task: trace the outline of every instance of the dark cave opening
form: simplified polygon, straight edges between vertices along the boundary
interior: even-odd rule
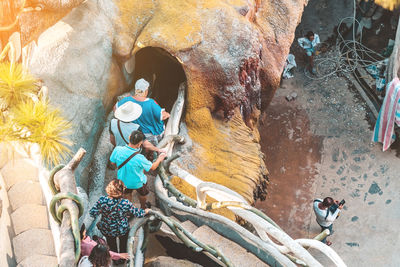
[[[135,54],[135,66],[133,76],[135,83],[139,78],[144,78],[150,83],[150,87],[148,97],[152,98],[163,108],[167,111],[170,112],[178,94],[178,88],[181,83],[186,81],[186,76],[181,64],[179,63],[177,59],[164,49],[155,47],[144,47]]]

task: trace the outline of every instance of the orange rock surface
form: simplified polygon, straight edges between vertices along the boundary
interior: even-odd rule
[[[98,90],[105,110],[109,110],[114,98],[129,82],[123,81],[125,62],[133,58],[141,48],[148,47],[162,48],[178,60],[184,70],[187,80],[187,95],[185,121],[188,128],[188,133],[193,142],[192,155],[185,155],[185,162],[196,168],[189,168],[193,174],[204,180],[220,183],[242,194],[249,202],[265,196],[265,189],[267,172],[260,149],[257,128],[259,112],[268,105],[278,86],[284,62],[294,37],[294,31],[300,20],[306,0],[263,1],[259,0],[115,0],[111,2],[89,0],[74,9],[85,9],[77,14],[85,14],[87,8],[98,5],[98,9],[90,12],[103,12],[113,20],[112,45],[112,62],[106,88],[85,88],[85,91]],[[26,29],[22,35],[22,40],[34,40],[41,31],[43,25],[50,26],[58,17],[48,18],[43,12],[42,21],[37,20],[37,27],[22,24],[20,29]],[[68,1],[75,4],[79,1]],[[68,8],[61,12],[68,12]],[[30,19],[24,21],[29,24]]]

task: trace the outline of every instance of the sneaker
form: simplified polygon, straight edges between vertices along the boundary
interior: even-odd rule
[[[316,75],[316,69],[314,68],[312,68],[311,71],[312,74]]]

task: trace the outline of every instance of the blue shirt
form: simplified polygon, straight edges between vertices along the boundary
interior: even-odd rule
[[[112,119],[110,123],[110,129],[109,127],[110,132],[114,135],[116,144],[116,146],[123,146],[129,143],[129,137],[133,131],[140,130],[140,126],[138,124],[130,122],[124,122],[120,121],[120,126],[123,137],[122,137],[120,132],[118,128],[118,120],[116,119]]]
[[[111,198],[107,196],[101,196],[89,212],[92,217],[95,217],[100,214],[102,215],[101,219],[98,225],[98,229],[100,230],[103,235],[112,237],[121,236],[127,233],[129,229],[128,218],[133,216],[138,217],[142,217],[145,215],[145,211],[142,209],[135,208],[129,200],[125,199],[117,199]]]
[[[143,155],[139,153],[126,163],[123,167],[119,169],[117,174],[118,178],[124,182],[125,186],[129,189],[135,189],[142,188],[143,184],[147,183],[147,178],[143,171],[149,171],[152,165],[152,162],[146,159]],[[118,166],[122,164],[125,160],[135,152],[139,151],[139,149],[135,149],[126,145],[124,146],[119,146],[115,147],[110,157],[110,161],[114,163]]]
[[[144,101],[139,101],[135,100],[132,96],[129,96],[124,98],[117,103],[117,108],[123,104],[129,101],[139,104],[142,108],[142,113],[139,118],[132,122],[140,125],[142,132],[146,134],[161,135],[164,131],[164,124],[162,120],[162,109],[153,99],[149,98]]]

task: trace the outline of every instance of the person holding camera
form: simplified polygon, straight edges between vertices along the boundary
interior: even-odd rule
[[[338,202],[337,200],[333,200],[330,196],[323,199],[315,199],[314,201],[313,208],[316,215],[316,220],[320,227],[322,232],[326,229],[329,229],[331,235],[333,231],[333,223],[340,213],[344,205],[345,201]],[[321,242],[322,242],[329,246],[333,243],[328,241],[326,236]]]

